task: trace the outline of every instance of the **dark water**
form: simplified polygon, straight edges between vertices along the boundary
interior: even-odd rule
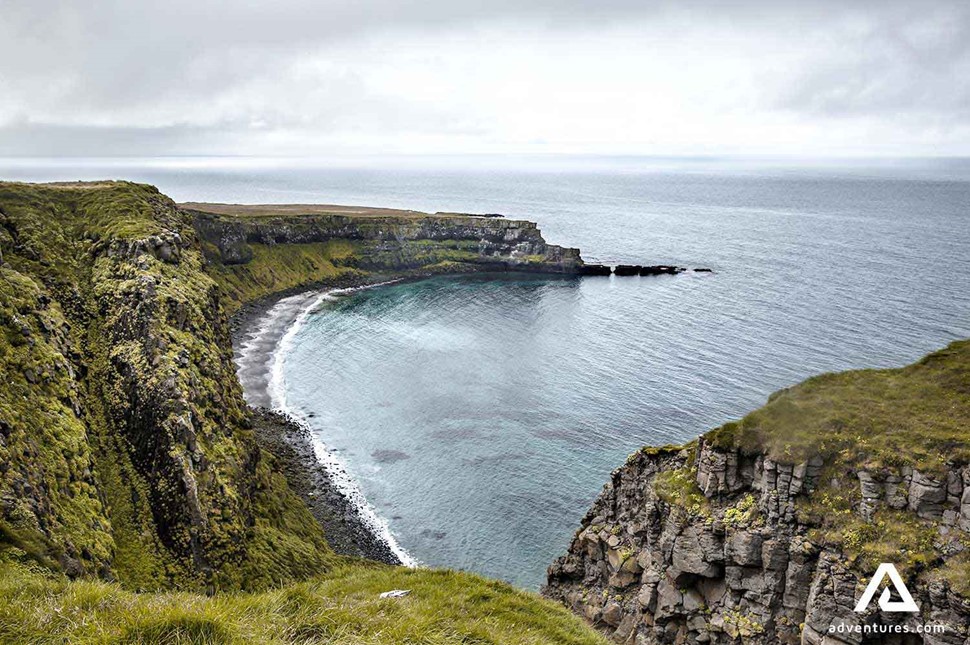
[[[668,162],[635,160],[572,161],[553,167],[532,160],[511,171],[492,159],[481,167],[459,168],[446,164],[377,168],[246,167],[185,169],[135,165],[118,168],[116,174],[151,181],[176,198],[246,202],[329,202],[502,213],[537,220],[550,242],[581,246],[587,259],[713,267],[716,273],[642,278],[541,279],[525,277],[438,279],[361,291],[323,301],[288,338],[279,360],[277,402],[307,416],[326,444],[335,449],[407,552],[429,564],[470,569],[536,587],[612,470],[641,445],[684,441],[762,404],[769,393],[821,371],[901,365],[970,332],[970,165],[945,161],[792,167],[727,161]],[[0,176],[38,179],[104,176],[103,168],[3,167]]]

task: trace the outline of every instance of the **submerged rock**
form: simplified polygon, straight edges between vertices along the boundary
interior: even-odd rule
[[[374,460],[382,464],[392,464],[404,460],[411,459],[410,455],[400,450],[384,449],[380,449],[372,452],[371,455]]]

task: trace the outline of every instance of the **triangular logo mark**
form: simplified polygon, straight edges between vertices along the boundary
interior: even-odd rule
[[[853,611],[863,614],[867,609],[872,599],[887,575],[901,600],[897,601],[891,601],[891,592],[888,586],[883,590],[878,602],[880,609],[887,612],[918,612],[919,610],[917,606],[894,565],[890,563],[880,564]]]

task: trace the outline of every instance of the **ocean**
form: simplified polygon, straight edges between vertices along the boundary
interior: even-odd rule
[[[476,571],[532,589],[541,585],[547,565],[564,550],[583,514],[616,467],[641,446],[680,443],[762,405],[770,393],[823,371],[901,366],[951,341],[970,336],[970,164],[965,160],[872,160],[796,162],[786,160],[490,157],[306,161],[235,159],[0,160],[0,178],[32,181],[119,178],[150,182],[177,200],[249,203],[332,203],[502,214],[538,222],[548,242],[581,248],[587,261],[713,268],[674,276],[562,278],[504,275],[436,279],[289,299],[263,324],[264,338],[250,337],[248,373],[245,348],[239,348],[243,382],[268,378],[260,397],[306,420],[319,440],[319,456],[344,473],[344,485],[365,497],[376,523],[407,557],[424,564]]]

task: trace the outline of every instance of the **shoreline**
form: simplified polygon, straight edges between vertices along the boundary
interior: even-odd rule
[[[331,547],[340,555],[363,557],[393,565],[416,566],[417,564],[395,540],[386,522],[369,504],[345,465],[316,435],[308,420],[299,418],[278,401],[272,392],[274,377],[280,363],[279,353],[283,342],[304,317],[332,292],[369,287],[391,282],[372,275],[364,279],[356,275],[347,280],[334,280],[280,292],[247,304],[231,318],[231,325],[234,360],[246,400],[252,412],[257,442],[275,456],[294,491],[300,496],[323,527]],[[287,301],[291,304],[273,316],[274,310]]]
[[[293,490],[304,502],[321,525],[334,551],[340,555],[363,557],[393,565],[414,566],[418,565],[395,540],[386,522],[368,502],[343,462],[316,436],[307,419],[301,419],[285,410],[275,410],[271,389],[276,358],[284,338],[307,310],[316,307],[327,294],[338,291],[417,281],[432,277],[514,273],[489,269],[441,272],[422,270],[362,275],[356,274],[282,290],[243,304],[230,318],[233,358],[244,397],[252,413],[257,442],[277,459]],[[265,320],[274,308],[290,298],[292,303],[282,316],[272,321]],[[268,322],[273,323],[269,328],[259,325]],[[566,277],[559,274],[549,274],[550,277]]]
[[[301,419],[286,410],[275,409],[271,388],[280,344],[305,313],[314,308],[331,292],[418,281],[434,277],[518,273],[491,269],[458,272],[406,271],[394,274],[351,275],[283,290],[244,304],[229,318],[234,360],[244,396],[253,416],[255,433],[260,446],[275,456],[295,493],[300,496],[323,527],[334,551],[341,555],[363,557],[393,565],[418,566],[417,562],[396,542],[386,522],[367,501],[343,462],[316,436],[307,419]],[[282,302],[292,299],[291,305],[274,320],[266,319]],[[565,277],[559,274],[548,274],[552,277]],[[535,275],[531,270],[523,273]]]
[[[375,273],[364,275],[352,273],[336,278],[306,284],[281,290],[242,304],[229,318],[229,323],[233,356],[245,400],[251,408],[271,408],[272,401],[269,393],[270,377],[268,364],[271,354],[288,329],[310,301],[328,292],[367,288],[390,283],[404,283],[442,276],[456,276],[489,273],[489,271],[436,272],[424,270],[406,270],[396,273]],[[295,300],[291,309],[290,321],[275,328],[275,334],[262,338],[257,337],[261,331],[255,327],[272,310],[282,302],[291,298]],[[254,364],[243,366],[253,368],[253,377],[249,380],[240,369],[240,361]],[[267,367],[265,374],[257,368]],[[301,297],[306,302],[295,301]],[[260,350],[264,361],[260,361]]]
[[[551,279],[579,279],[582,275],[511,270],[484,265],[461,271],[431,271],[419,269],[367,274],[351,273],[344,276],[282,290],[245,303],[229,318],[234,360],[244,397],[253,414],[258,442],[279,460],[292,488],[300,496],[323,527],[336,553],[343,555],[363,557],[390,564],[413,567],[420,565],[397,542],[387,522],[367,500],[346,464],[315,432],[312,419],[303,418],[286,407],[282,376],[283,343],[302,326],[306,316],[325,300],[343,292],[418,281],[436,277],[452,277],[520,274],[534,276],[543,275]],[[281,306],[285,307],[273,317],[273,311]]]
[[[330,472],[317,458],[311,429],[292,417],[280,412],[264,408],[251,408],[254,420],[254,430],[260,447],[272,454],[280,470],[286,477],[290,487],[307,505],[313,516],[321,525],[329,545],[337,555],[361,557],[392,565],[406,565],[392,547],[364,520],[357,505],[335,485]]]

